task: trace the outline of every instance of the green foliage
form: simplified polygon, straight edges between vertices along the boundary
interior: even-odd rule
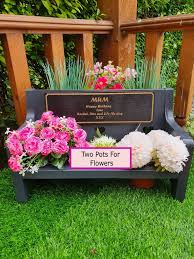
[[[174,258],[190,259],[194,257],[193,242],[193,233],[194,219],[193,215],[194,193],[194,162],[189,177],[186,199],[183,204],[174,200],[169,196],[170,188],[169,182],[162,181],[158,182],[157,187],[150,190],[138,190],[130,189],[128,185],[128,181],[120,182],[118,180],[107,183],[91,182],[67,182],[57,185],[54,183],[40,184],[33,187],[29,201],[25,204],[18,204],[15,200],[14,190],[12,184],[10,170],[0,170],[0,258],[5,259],[18,259],[22,258],[37,259],[42,258],[46,259],[83,258],[105,258],[109,259],[118,258],[144,259],[153,258]]]
[[[190,115],[190,117],[188,121],[187,120],[186,128],[187,130],[194,139],[194,116],[192,115]]]
[[[135,79],[133,77],[129,80],[124,81],[124,85],[125,89],[148,89],[161,88],[165,88],[167,79],[166,77],[166,73],[163,73],[163,77],[162,75],[160,82],[158,79],[157,74],[157,66],[158,66],[155,60],[153,60],[149,61],[145,59],[140,59],[139,56],[136,60],[135,64],[135,68],[137,73],[137,75]]]

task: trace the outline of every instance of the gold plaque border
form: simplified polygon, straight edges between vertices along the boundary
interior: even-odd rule
[[[78,92],[80,93],[48,93],[45,95],[46,111],[48,111],[48,96],[56,96],[67,95],[71,96],[76,95],[82,96],[89,95],[130,95],[134,94],[139,95],[152,95],[152,107],[151,116],[150,120],[144,121],[107,121],[93,121],[87,122],[89,121],[79,122],[76,123],[80,124],[119,124],[138,123],[149,123],[153,121],[154,107],[154,93],[152,92],[132,92],[128,93],[122,92],[117,93],[119,92],[111,93],[113,92],[107,93],[95,93],[97,92],[91,93],[92,92],[86,93],[82,93]]]

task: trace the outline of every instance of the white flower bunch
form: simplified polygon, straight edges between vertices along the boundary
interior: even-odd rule
[[[131,132],[123,137],[120,142],[118,142],[116,146],[119,147],[132,147],[132,168],[140,168],[149,163],[152,159],[153,145],[151,139],[145,134],[141,132],[135,131],[136,132]]]
[[[106,136],[106,135],[99,137],[95,137],[90,143],[91,146],[98,147],[111,147],[115,146],[116,142],[116,140],[114,138]]]
[[[183,167],[188,159],[189,153],[184,142],[179,138],[181,137],[175,137],[162,130],[152,130],[148,135],[150,138],[153,144],[154,148],[154,152],[153,159],[158,170],[159,171],[164,171],[166,170],[172,173],[180,173],[183,169]]]

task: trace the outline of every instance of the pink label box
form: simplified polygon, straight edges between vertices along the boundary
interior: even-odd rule
[[[90,147],[86,148],[71,148],[70,153],[70,167],[73,169],[131,169],[132,167],[132,152],[131,147],[127,148],[119,148],[121,147],[116,148],[110,147],[112,148],[103,148]]]

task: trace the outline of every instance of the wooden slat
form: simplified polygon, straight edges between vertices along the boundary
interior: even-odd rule
[[[194,92],[194,30],[190,31],[185,31],[183,34],[183,40],[182,44],[180,60],[178,77],[176,91],[175,105],[175,109],[174,110],[177,122],[181,125],[184,125],[188,116],[191,111],[192,107],[192,100]]]
[[[91,33],[85,33],[81,35],[79,35],[77,36],[76,41],[76,49],[77,55],[81,57],[83,61],[84,61],[87,68],[92,68],[93,66],[94,61],[93,60],[93,34]]]
[[[125,35],[121,33],[120,26],[123,22],[124,23],[131,21],[136,21],[137,11],[137,0],[98,0],[98,4],[100,9],[102,13],[106,14],[106,19],[111,19],[114,24],[114,29],[111,35],[107,35],[102,37],[99,47],[99,61],[103,61],[105,65],[109,60],[113,61],[115,65],[118,65],[124,68],[128,65],[132,67],[134,66],[135,48],[135,44],[136,36],[133,34],[127,34]]]
[[[61,33],[56,32],[49,35],[45,35],[44,39],[45,49],[45,56],[48,61],[53,68],[54,70],[56,64],[58,66],[64,64],[65,57],[64,56],[64,51],[63,34]]]
[[[16,112],[16,116],[18,124],[20,125],[25,121],[26,113],[25,90],[31,87],[31,83],[30,82],[28,66],[27,62],[24,42],[22,34],[16,33],[18,34],[7,34],[3,36],[3,44],[6,62],[9,80],[12,91],[13,98]]]
[[[168,16],[154,18],[148,19],[144,19],[133,22],[129,21],[121,24],[121,31],[132,33],[142,32],[161,31],[170,31],[187,30],[192,29],[194,25],[194,14],[188,14],[184,15],[180,15]]]
[[[113,29],[113,23],[110,21],[104,21],[100,20],[98,21],[94,20],[72,19],[68,19],[48,17],[33,16],[15,15],[8,15],[0,14],[0,33],[5,33],[16,30],[15,31],[19,30],[24,33],[40,33],[44,34],[49,33],[56,31],[63,33],[73,33],[75,30],[78,34],[83,32],[92,31],[96,33],[110,33]]]
[[[146,34],[146,39],[145,54],[145,58],[148,60],[155,60],[157,63],[157,71],[158,81],[160,77],[161,63],[163,46],[164,34],[160,32],[150,32]]]

